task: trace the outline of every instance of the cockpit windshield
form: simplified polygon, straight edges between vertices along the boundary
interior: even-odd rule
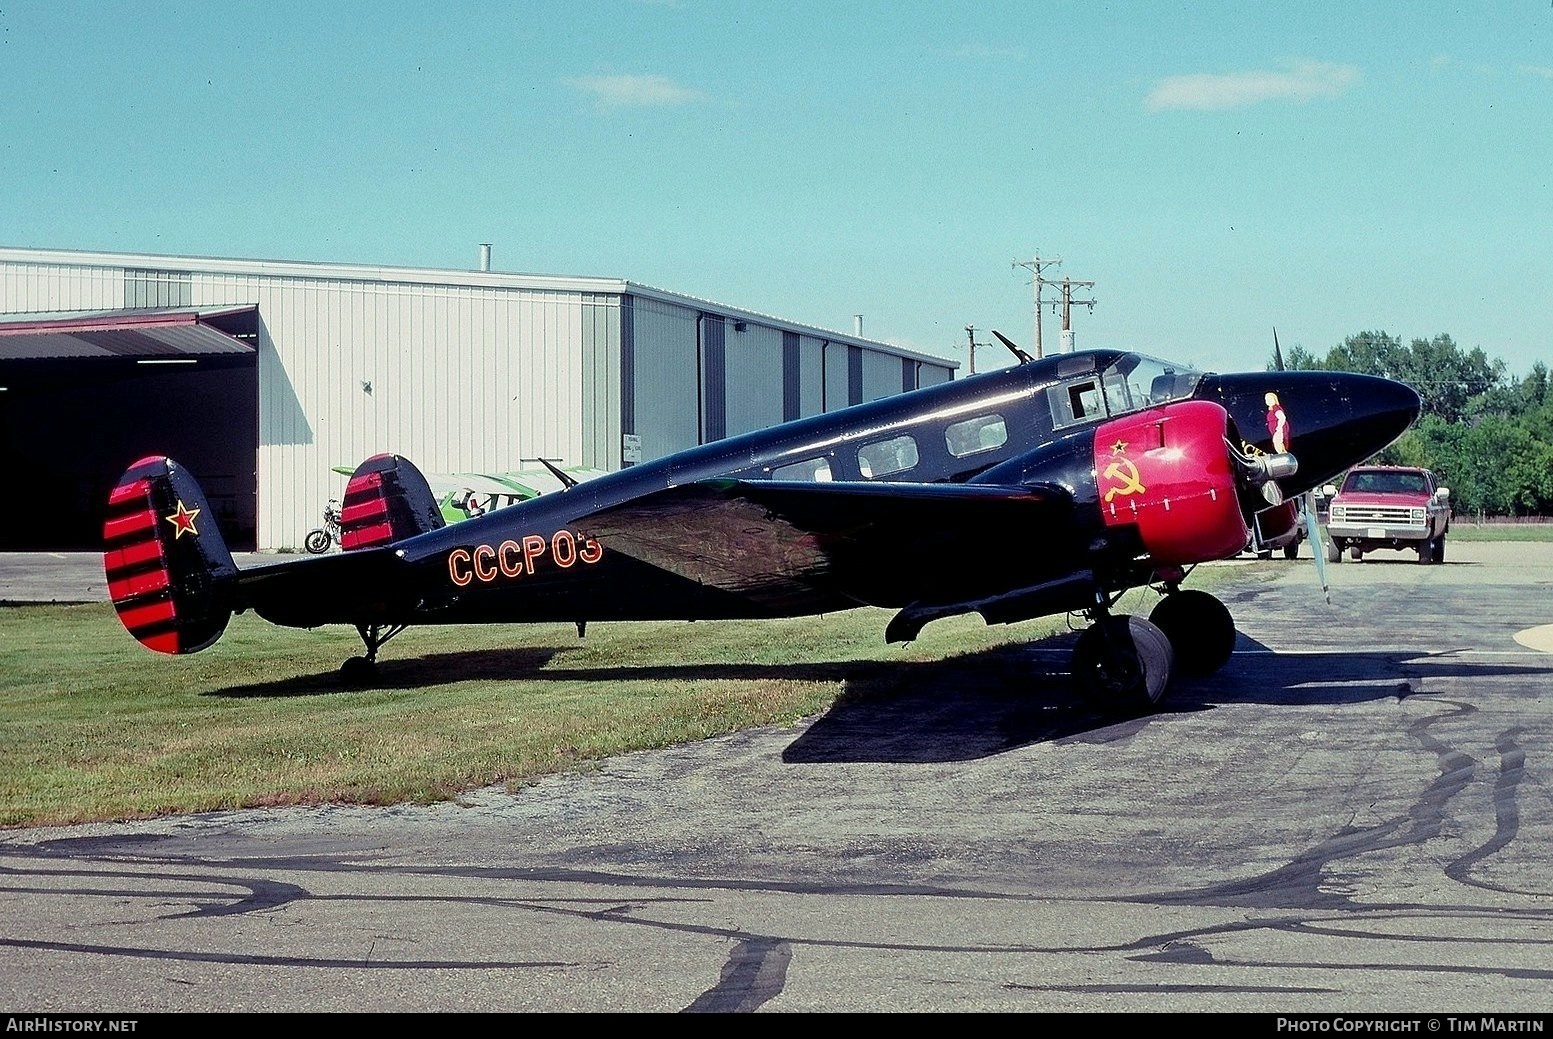
[[[1110,413],[1114,415],[1138,410],[1171,401],[1189,398],[1194,393],[1202,373],[1180,365],[1137,354],[1127,354],[1116,360],[1102,372],[1102,380]]]
[[[1103,417],[1127,414],[1172,401],[1191,398],[1203,374],[1196,370],[1143,355],[1130,353],[1121,356],[1097,373],[1092,367],[1086,374],[1066,378],[1047,390],[1052,409],[1054,429]]]

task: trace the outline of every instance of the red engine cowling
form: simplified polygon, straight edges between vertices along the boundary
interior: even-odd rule
[[[1250,534],[1238,500],[1236,471],[1228,455],[1226,410],[1208,401],[1181,401],[1105,423],[1097,428],[1093,447],[1100,510],[1106,526],[1135,525],[1150,558],[1161,567],[1185,565],[1232,556],[1246,546]]]

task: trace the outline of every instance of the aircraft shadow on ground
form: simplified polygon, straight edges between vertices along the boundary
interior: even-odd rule
[[[1073,690],[1066,654],[1074,635],[1061,635],[1033,644],[858,676],[834,705],[788,748],[783,759],[795,762],[844,761],[923,762],[972,759],[1034,743],[1071,741],[1112,742],[1180,714],[1253,704],[1268,706],[1343,705],[1409,697],[1425,679],[1468,679],[1527,672],[1525,666],[1503,665],[1440,654],[1392,651],[1279,654],[1241,633],[1233,659],[1212,677],[1178,677],[1159,712],[1131,717],[1100,711]]]
[[[677,665],[578,667],[555,666],[565,648],[522,648],[439,654],[382,662],[373,689],[419,689],[476,679],[536,682],[587,682],[769,680],[833,683],[842,690],[832,705],[783,752],[787,762],[931,762],[979,759],[1034,743],[1076,740],[1111,743],[1175,715],[1245,704],[1280,706],[1355,704],[1412,695],[1416,682],[1425,678],[1460,679],[1524,672],[1526,667],[1403,651],[1278,654],[1242,633],[1230,663],[1207,678],[1178,677],[1158,713],[1129,716],[1103,712],[1073,690],[1068,659],[1075,633],[1064,633],[1040,640],[935,660],[865,660],[789,664],[707,663]],[[278,697],[356,692],[333,673],[214,690],[204,695],[230,697]]]

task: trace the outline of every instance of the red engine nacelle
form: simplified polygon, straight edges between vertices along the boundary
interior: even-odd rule
[[[1152,561],[1163,566],[1178,566],[1233,556],[1245,547],[1250,534],[1239,502],[1236,471],[1229,457],[1226,410],[1208,401],[1182,401],[1105,423],[1095,430],[1094,457],[1100,509],[1106,526],[1135,525]]]

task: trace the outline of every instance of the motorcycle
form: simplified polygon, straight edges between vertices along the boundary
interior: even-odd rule
[[[304,540],[304,546],[307,552],[314,554],[321,554],[327,552],[333,544],[340,543],[341,539],[340,516],[340,503],[338,499],[330,499],[323,512],[323,526],[309,531]]]

